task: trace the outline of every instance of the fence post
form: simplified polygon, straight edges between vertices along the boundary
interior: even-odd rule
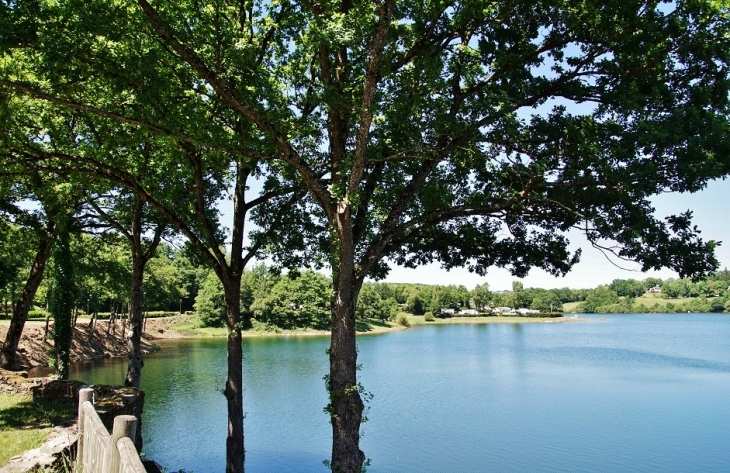
[[[135,416],[129,415],[120,415],[115,418],[104,469],[104,473],[118,473],[120,468],[121,462],[120,454],[117,445],[118,440],[123,437],[129,437],[133,443],[136,435],[136,428],[137,420]]]
[[[78,437],[77,444],[77,450],[76,459],[81,465],[83,462],[83,442],[85,426],[85,417],[83,408],[84,402],[89,401],[93,406],[93,396],[94,390],[91,388],[82,388],[79,392],[79,398],[77,422]]]

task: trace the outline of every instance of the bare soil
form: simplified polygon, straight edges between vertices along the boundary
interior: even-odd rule
[[[105,320],[96,322],[90,325],[89,320],[79,320],[74,329],[71,351],[71,362],[93,359],[126,356],[127,348],[124,334],[129,327],[122,321],[118,320],[113,323]],[[53,324],[49,324],[47,337],[45,321],[28,321],[25,325],[16,357],[16,369],[27,369],[48,366],[52,358],[53,341],[51,337]],[[143,333],[142,348],[143,353],[157,352],[160,348],[153,343],[154,339],[180,338],[184,337],[171,329],[177,321],[177,317],[148,319],[145,324],[145,332]],[[8,321],[0,321],[0,347],[4,341],[8,327]]]

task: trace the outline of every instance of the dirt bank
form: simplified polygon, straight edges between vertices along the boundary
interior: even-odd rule
[[[91,325],[88,320],[79,320],[74,329],[71,351],[71,362],[84,360],[122,356],[126,356],[127,352],[126,342],[124,336],[127,327],[121,320],[111,324],[107,321],[98,321]],[[18,349],[16,360],[16,369],[28,369],[33,367],[48,366],[50,361],[54,342],[46,336],[45,322],[39,321],[28,321],[25,326]],[[169,329],[176,323],[177,317],[156,319],[147,319],[142,342],[142,350],[144,354],[160,350],[151,340],[167,338],[179,338],[183,336]],[[0,321],[0,345],[4,341],[8,327],[9,321]],[[47,331],[52,333],[52,322]]]

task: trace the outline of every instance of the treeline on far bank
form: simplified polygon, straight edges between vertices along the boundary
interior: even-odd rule
[[[378,319],[382,321],[396,321],[399,314],[425,315],[427,321],[432,317],[449,317],[453,315],[493,315],[496,308],[529,309],[545,314],[560,312],[599,313],[697,312],[730,312],[730,272],[726,270],[714,274],[706,280],[670,279],[647,278],[643,280],[617,279],[610,284],[591,289],[561,288],[557,289],[525,288],[520,281],[513,282],[511,291],[491,291],[486,283],[469,290],[464,285],[428,285],[401,283],[367,282],[362,288],[356,310],[359,319]],[[325,329],[329,327],[330,281],[328,277],[310,270],[283,275],[263,266],[258,266],[244,274],[241,298],[242,310],[257,323],[284,328],[308,327]],[[222,287],[212,273],[208,273],[201,283],[195,302],[195,308],[203,325],[215,325],[221,323],[224,311]]]
[[[692,312],[730,312],[730,272],[726,269],[715,273],[706,279],[697,281],[686,279],[668,279],[648,278],[641,281],[633,279],[617,279],[608,285],[602,285],[587,291],[585,296],[580,302],[566,305],[565,311],[581,313],[669,313]]]
[[[611,284],[591,289],[555,289],[525,288],[521,282],[515,280],[510,291],[492,291],[486,283],[469,290],[464,285],[425,285],[402,283],[366,283],[361,291],[356,312],[358,318],[384,321],[395,320],[399,313],[434,316],[490,314],[493,308],[531,309],[542,313],[569,312],[597,313],[640,312],[730,312],[730,272],[725,269],[704,280],[616,279]],[[242,283],[241,299],[243,314],[257,323],[284,328],[306,327],[328,329],[330,322],[330,278],[309,269],[283,275],[270,268],[258,265],[245,272]],[[159,316],[192,311],[197,312],[203,325],[215,325],[221,322],[224,312],[222,287],[217,277],[187,246],[179,248],[162,243],[146,268],[143,286],[146,316]],[[129,251],[124,241],[114,235],[96,236],[78,234],[72,239],[71,246],[75,268],[74,305],[77,314],[107,317],[112,313],[122,317],[127,313],[130,294],[131,265]],[[33,260],[34,239],[20,228],[7,227],[0,259],[0,318],[10,318],[12,301],[16,300]],[[31,317],[44,315],[51,296],[49,282],[43,281],[36,295]],[[52,257],[48,264],[53,267]]]

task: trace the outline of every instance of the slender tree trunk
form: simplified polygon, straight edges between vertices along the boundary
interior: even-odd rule
[[[226,443],[226,473],[243,473],[245,456],[244,443],[243,379],[243,359],[240,306],[240,274],[237,279],[224,281],[226,316],[226,322],[228,331],[227,346],[227,358],[228,372],[224,394],[227,400],[228,420],[228,427]]]
[[[15,364],[15,360],[17,349],[28,314],[32,306],[33,300],[39,286],[43,279],[45,267],[53,246],[53,226],[49,226],[50,233],[41,236],[38,249],[28,279],[22,292],[18,300],[13,307],[13,314],[3,347],[0,351],[0,367],[7,369],[12,369]]]
[[[143,283],[144,261],[142,253],[142,249],[139,241],[135,241],[132,250],[132,274],[130,303],[129,326],[125,334],[127,346],[128,368],[124,384],[139,389],[141,384],[141,372],[143,365],[141,349],[142,320],[143,314],[142,308],[143,304]]]
[[[72,334],[72,319],[74,288],[73,261],[70,246],[70,236],[68,228],[70,218],[66,217],[59,231],[54,253],[54,292],[51,311],[54,319],[54,345],[56,353],[56,367],[58,376],[62,379],[68,379],[70,364],[70,353]]]
[[[336,223],[336,231],[339,241],[332,242],[334,259],[333,264],[333,284],[335,292],[331,303],[332,317],[329,386],[331,423],[333,434],[331,469],[338,473],[360,473],[366,456],[359,447],[359,431],[364,407],[357,380],[357,361],[355,304],[359,288],[354,276],[354,249],[348,208],[338,213]]]

